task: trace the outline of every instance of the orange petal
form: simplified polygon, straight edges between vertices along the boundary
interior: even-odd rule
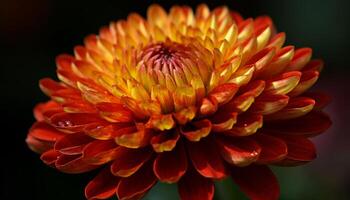
[[[134,149],[130,149],[122,147],[120,147],[117,152],[117,155],[115,160],[111,165],[111,172],[116,176],[124,177],[128,177],[132,175],[138,171],[144,164],[146,162],[151,158],[152,154],[152,150],[148,148]]]
[[[100,166],[96,165],[91,165],[85,162],[84,161],[81,154],[75,155],[69,155],[61,154],[63,155],[59,155],[55,163],[55,167],[59,170],[66,173],[70,173],[74,174],[79,173],[83,173],[89,171],[90,171]]]
[[[222,111],[220,112],[216,112],[210,119],[210,120],[212,124],[212,131],[217,132],[221,132],[229,130],[233,127],[237,120],[237,113],[235,112],[228,112]]]
[[[84,132],[91,137],[100,140],[105,140],[114,139],[114,138],[122,133],[123,133],[123,129],[125,130],[124,128],[127,128],[133,125],[129,123],[115,123],[111,124],[99,123],[94,123],[90,125],[89,124],[86,128],[85,126]]]
[[[269,41],[269,42],[267,46],[268,47],[275,47],[277,51],[278,50],[283,46],[283,45],[285,41],[286,36],[284,32],[282,32],[277,34]]]
[[[51,149],[43,153],[40,157],[41,160],[47,165],[53,167],[55,166],[55,163],[59,155],[60,157],[61,153],[58,153],[60,152],[53,150],[55,149]]]
[[[302,74],[301,73],[297,71],[292,71],[294,72],[290,72],[284,73],[274,78],[269,80],[266,82],[266,86],[264,92],[264,93],[273,94],[286,94],[293,90],[297,85],[298,84]]]
[[[187,142],[187,147],[190,159],[191,159],[193,165],[199,173],[203,176],[208,178],[219,179],[225,178],[228,174],[225,164],[222,159],[219,152],[218,151],[216,145],[212,140],[212,138],[207,138],[197,142]]]
[[[254,140],[247,138],[218,137],[216,141],[217,141],[221,154],[223,157],[227,162],[236,166],[243,167],[248,165],[256,161],[258,158],[261,151],[260,147]]]
[[[253,94],[254,97],[258,97],[263,91],[265,87],[265,81],[261,80],[256,80],[252,82],[251,82],[244,86],[240,87],[238,94],[243,94],[248,93]]]
[[[146,127],[149,128],[151,128],[162,131],[167,130],[168,130],[172,129],[175,125],[176,124],[171,114],[168,114],[164,115],[152,115],[148,122],[146,123]]]
[[[331,97],[329,95],[319,92],[306,92],[308,93],[304,93],[303,96],[309,97],[315,100],[314,110],[321,110],[331,102]]]
[[[203,98],[202,102],[200,106],[200,109],[199,110],[201,115],[208,115],[212,114],[216,112],[218,108],[218,103],[216,99],[208,98]]]
[[[67,88],[66,87],[59,83],[49,78],[44,78],[39,81],[39,84],[40,88],[46,95],[51,96],[53,92],[63,89]]]
[[[61,105],[60,105],[54,101],[49,101],[44,103],[40,103],[36,105],[33,111],[34,112],[34,116],[37,121],[41,121],[45,120],[45,118],[44,113],[50,111],[52,115],[61,112],[63,112]]]
[[[234,112],[241,113],[247,111],[254,102],[255,100],[255,94],[253,93],[247,92],[235,98],[230,102],[220,107],[220,111]]]
[[[116,193],[119,200],[124,200],[141,199],[153,186],[157,181],[157,179],[153,172],[152,167],[152,162],[148,162],[137,172],[131,176],[126,178],[122,178],[118,184]]]
[[[250,59],[246,64],[247,65],[254,65],[255,67],[255,73],[258,73],[266,67],[270,62],[274,56],[275,54],[275,48],[266,48],[257,53],[251,58]]]
[[[217,100],[219,106],[226,103],[230,101],[236,93],[238,89],[238,87],[236,84],[232,83],[227,83],[220,85],[213,89],[209,94],[210,97],[216,99],[216,102]]]
[[[33,124],[34,125],[30,128],[29,135],[39,140],[50,142],[54,142],[58,140],[64,136],[65,134],[57,130],[48,124],[44,122],[37,122]]]
[[[187,158],[185,149],[183,143],[179,143],[174,150],[167,152],[162,153],[158,155],[154,162],[153,167],[154,174],[157,176],[160,181],[168,183],[174,183],[178,181],[186,172],[187,168]]]
[[[108,103],[104,102],[106,103],[98,103],[96,106],[99,111],[101,116],[108,121],[113,122],[131,122],[133,119],[133,115],[132,111],[131,111],[122,105],[123,104]]]
[[[251,106],[249,111],[253,113],[265,115],[271,114],[276,112],[284,108],[288,104],[289,98],[287,95],[264,95],[257,97],[256,100],[252,106]]]
[[[205,137],[209,135],[210,131],[211,131],[212,125],[210,121],[206,119],[203,120],[194,122],[192,122],[192,125],[196,128],[190,128],[187,126],[180,128],[180,131],[188,140],[193,141],[198,141]]]
[[[28,134],[25,141],[30,149],[35,152],[41,154],[44,152],[48,151],[53,148],[54,143],[52,142],[48,142],[40,140],[39,140],[29,134]]]
[[[294,56],[292,60],[286,68],[285,71],[296,71],[300,70],[310,61],[312,54],[312,49],[310,48],[301,48],[296,50]]]
[[[281,110],[270,115],[266,115],[263,119],[270,120],[283,120],[296,118],[305,115],[310,112],[313,108],[315,104],[315,102],[313,99],[305,97],[298,97],[294,98],[290,98],[288,105]]]
[[[120,180],[121,179],[112,175],[108,167],[100,171],[99,174],[86,185],[85,190],[85,197],[89,200],[103,199],[107,199],[111,197],[115,194],[117,186]]]
[[[238,120],[236,124],[232,129],[225,132],[222,134],[233,136],[246,136],[251,135],[257,132],[257,130],[263,126],[263,116],[258,114],[247,114],[243,115],[239,115],[238,117]]]
[[[172,131],[162,132],[155,136],[153,136],[150,142],[154,150],[155,151],[159,153],[167,151],[172,151],[180,137],[180,134],[177,132],[179,131],[170,130]]]
[[[118,147],[114,141],[115,140],[95,140],[84,147],[83,152],[83,158],[87,163],[95,165],[101,165],[113,160],[117,157],[118,153],[118,150],[122,147]]]
[[[152,133],[150,129],[145,129],[147,128],[141,126],[139,127],[133,127],[120,129],[118,134],[115,138],[116,143],[121,146],[123,146],[129,148],[138,148],[146,146],[149,142],[151,137],[152,137]]]
[[[317,71],[309,70],[311,71],[304,71],[302,74],[299,84],[289,93],[287,94],[290,96],[297,96],[301,94],[306,91],[315,84],[319,76],[319,72]]]
[[[185,108],[173,114],[174,117],[179,124],[183,125],[190,121],[196,116],[197,108],[195,106],[191,106],[187,108]]]

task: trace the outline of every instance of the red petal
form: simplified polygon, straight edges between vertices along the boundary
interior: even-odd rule
[[[110,170],[108,167],[100,171],[99,174],[85,186],[85,196],[88,200],[103,199],[107,199],[111,197],[115,194],[117,186],[121,178],[113,176],[113,174],[111,174]]]
[[[53,92],[55,92],[62,89],[66,89],[66,87],[59,83],[49,78],[44,78],[39,81],[39,84],[40,88],[46,95],[51,96]]]
[[[64,136],[65,134],[57,130],[48,124],[44,122],[37,122],[35,123],[34,123],[29,132],[30,135],[36,139],[48,142],[54,142],[58,140]]]
[[[155,151],[159,153],[167,151],[172,151],[180,137],[180,135],[178,131],[171,130],[171,131],[162,132],[155,136],[153,136],[150,142],[154,150]]]
[[[332,123],[329,117],[329,116],[322,112],[318,111],[313,111],[309,113],[308,114],[301,117],[289,120],[267,123],[265,124],[264,129],[266,128],[266,131],[273,133],[280,134],[303,135],[308,136],[308,137],[316,135],[321,133],[328,129],[331,125]]]
[[[281,95],[286,94],[293,90],[298,84],[300,80],[302,73],[298,71],[290,71],[292,72],[287,72],[280,75],[274,78],[267,81],[266,82],[266,86],[264,92],[265,93],[272,94],[276,94]]]
[[[308,93],[304,93],[303,96],[309,97],[315,100],[316,102],[314,108],[314,110],[321,110],[328,105],[331,101],[331,97],[329,95],[319,92],[306,92]]]
[[[203,120],[199,121],[197,121],[192,123],[193,125],[196,129],[193,130],[193,129],[188,130],[188,126],[182,127],[180,130],[180,131],[188,140],[193,141],[198,141],[207,136],[208,136],[211,130],[212,125],[210,121],[206,119]]]
[[[310,60],[312,55],[312,49],[310,48],[301,48],[296,50],[293,58],[289,65],[287,67],[285,71],[294,71],[302,69]]]
[[[70,134],[66,135],[56,142],[54,147],[56,151],[58,151],[63,154],[71,155],[75,155],[80,154],[82,153],[85,146],[89,143],[93,141],[94,139],[88,136],[84,133],[73,133],[75,134]]]
[[[118,150],[118,154],[116,157],[115,161],[112,163],[111,168],[111,172],[116,176],[124,177],[128,177],[132,175],[141,168],[144,164],[146,162],[151,158],[152,154],[152,150],[148,148],[136,149],[130,149],[122,147]]]
[[[214,196],[214,184],[211,179],[205,178],[199,174],[194,170],[191,170],[186,173],[184,177],[179,181],[178,185],[178,189],[181,200],[212,200]]]
[[[209,178],[217,179],[221,179],[227,176],[228,172],[215,143],[212,140],[212,138],[205,138],[198,142],[188,142],[187,144],[188,152],[194,166],[199,173],[203,176]]]
[[[313,60],[312,60],[309,62],[308,63],[303,69],[303,71],[311,70],[315,70],[319,72],[321,72],[323,68],[324,64],[325,63],[321,60],[319,59],[315,59]]]
[[[256,80],[252,82],[251,82],[244,86],[240,87],[238,94],[242,94],[249,93],[254,95],[254,97],[256,97],[260,95],[263,91],[265,87],[265,81],[261,80]]]
[[[232,177],[239,187],[250,199],[255,200],[277,200],[280,195],[280,190],[279,186],[278,181],[271,170],[266,166],[250,165],[250,166],[239,168],[233,168],[231,172]]]
[[[113,139],[117,136],[121,134],[120,131],[121,131],[125,128],[127,128],[131,126],[131,124],[125,123],[115,123],[107,125],[99,123],[94,123],[85,127],[84,132],[91,137],[100,140],[106,140]]]
[[[89,171],[90,171],[100,166],[96,165],[91,165],[83,161],[82,155],[69,155],[61,154],[63,155],[59,155],[58,158],[55,163],[55,167],[59,170],[66,173],[73,173],[71,174],[79,173],[83,173]]]
[[[302,74],[299,84],[289,93],[287,94],[290,96],[297,96],[303,93],[313,86],[316,82],[317,81],[319,76],[319,72],[314,70],[310,70],[308,71],[304,71]]]
[[[47,101],[49,102],[41,103],[37,104],[34,109],[34,114],[35,118],[37,121],[41,121],[45,120],[45,118],[44,113],[49,111],[57,113],[59,112],[63,112],[61,105],[60,105],[54,101]]]
[[[53,148],[54,143],[52,142],[48,142],[40,140],[37,139],[29,134],[28,133],[26,140],[25,140],[29,148],[33,151],[40,154]]]
[[[221,154],[226,161],[231,164],[242,167],[248,165],[257,160],[261,151],[261,149],[257,142],[251,139],[243,137],[241,138],[223,137],[219,137],[221,138],[217,138],[217,142],[220,149]]]
[[[84,161],[90,164],[99,165],[101,165],[113,160],[117,157],[118,153],[118,151],[121,147],[117,146],[117,145],[114,140],[97,140],[90,143],[84,147],[83,154]]]
[[[237,118],[237,113],[235,112],[229,112],[222,110],[223,111],[216,112],[210,119],[210,120],[212,124],[212,131],[215,132],[221,132],[229,130],[231,130],[234,125],[236,124]]]
[[[220,107],[220,111],[233,112],[241,113],[247,111],[254,102],[255,98],[255,94],[253,93],[247,92],[233,99],[233,100],[226,104]]]
[[[153,169],[154,172],[160,181],[169,183],[173,183],[178,181],[185,173],[187,169],[187,158],[185,150],[183,143],[179,143],[174,150],[167,152],[162,153],[158,155],[154,162]]]
[[[44,163],[52,167],[56,166],[55,165],[55,163],[59,155],[60,157],[61,153],[58,153],[60,152],[53,150],[55,149],[51,149],[47,151],[42,154],[40,158]]]
[[[116,143],[121,146],[123,146],[129,148],[139,148],[148,145],[150,140],[153,135],[152,131],[151,129],[147,129],[142,125],[135,127],[129,127],[118,130],[117,136],[114,138]]]
[[[281,160],[285,158],[288,152],[288,149],[286,144],[283,140],[269,135],[263,134],[260,133],[253,136],[261,148],[261,152],[258,161],[257,159],[257,163],[263,164],[267,164],[274,163]]]
[[[283,32],[276,34],[270,41],[268,45],[266,46],[269,47],[276,47],[277,50],[281,48],[283,45],[285,41],[285,37],[286,37],[284,32]]]
[[[210,98],[203,98],[202,103],[201,103],[199,111],[200,111],[200,114],[206,116],[204,115],[209,115],[216,112],[218,108],[218,103],[216,99]]]
[[[276,163],[279,165],[293,166],[297,165],[304,164],[313,160],[316,158],[316,150],[314,145],[310,140],[306,138],[301,136],[283,135],[279,135],[275,137],[278,137],[284,140],[287,145],[288,149],[288,153],[286,158],[280,162]]]
[[[70,133],[79,132],[84,130],[84,128],[91,124],[103,121],[96,114],[80,113],[59,113],[54,115],[50,118],[50,124],[59,130]]]
[[[275,54],[275,50],[277,50],[273,47],[270,48],[268,47],[255,54],[250,60],[245,64],[248,65],[254,64],[255,66],[255,73],[259,73],[266,65],[268,65],[274,56]]]
[[[152,162],[149,161],[145,166],[141,168],[138,172],[131,176],[127,178],[122,178],[117,187],[117,191],[116,191],[118,199],[120,200],[124,200],[141,199],[153,186],[157,181],[156,177],[153,173],[152,166]]]

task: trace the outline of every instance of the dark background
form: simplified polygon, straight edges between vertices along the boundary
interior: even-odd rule
[[[38,87],[38,79],[45,77],[55,78],[55,56],[61,53],[72,53],[73,45],[82,44],[83,37],[91,33],[97,33],[100,27],[112,21],[126,17],[128,13],[134,11],[145,15],[147,6],[156,1],[124,0],[105,1],[29,0],[0,0],[0,73],[1,77],[0,92],[1,101],[0,108],[0,152],[1,188],[0,199],[53,199],[78,200],[83,198],[83,190],[85,185],[96,172],[80,175],[69,175],[58,172],[46,166],[40,161],[39,156],[29,150],[24,142],[28,129],[34,121],[32,114],[32,108],[36,103],[47,100]],[[293,168],[275,168],[281,184],[282,194],[281,199],[290,200],[304,199],[327,200],[337,199],[343,200],[350,198],[350,157],[349,106],[348,102],[350,81],[347,76],[349,71],[350,23],[350,0],[295,0],[291,1],[283,0],[233,0],[229,1],[206,1],[211,8],[225,4],[232,9],[237,10],[245,17],[255,17],[262,14],[271,15],[279,31],[287,32],[287,44],[292,44],[298,47],[308,46],[313,48],[315,57],[320,57],[325,60],[326,66],[316,88],[327,91],[333,98],[333,102],[327,109],[334,122],[333,127],[323,135],[314,140],[318,149],[318,159],[306,166]],[[176,191],[174,186],[159,185],[149,193],[148,199],[176,199]],[[193,7],[197,5],[203,1],[157,1],[167,9],[174,4],[188,4]],[[221,191],[217,191],[217,199],[230,199],[235,195],[237,200],[241,195],[234,190],[236,194],[231,194],[230,198]],[[169,191],[170,196],[164,197],[164,191]]]

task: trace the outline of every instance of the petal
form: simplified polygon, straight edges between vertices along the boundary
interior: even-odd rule
[[[111,197],[115,194],[117,186],[121,178],[113,176],[113,174],[111,174],[110,170],[108,167],[100,171],[99,174],[86,185],[85,190],[85,196],[88,200],[103,199],[107,199]]]
[[[198,142],[187,142],[187,146],[189,154],[189,156],[193,164],[193,165],[200,174],[205,177],[210,178],[217,179],[221,179],[227,176],[228,172],[219,152],[218,152],[216,144],[212,141],[212,138],[206,138]]]
[[[280,135],[276,136],[284,140],[287,145],[288,149],[288,153],[285,159],[275,164],[278,164],[276,165],[289,166],[295,166],[299,165],[304,164],[313,160],[316,158],[316,150],[314,144],[308,139],[302,136],[282,135]]]
[[[118,199],[121,200],[141,199],[153,186],[157,181],[157,179],[153,172],[152,167],[152,162],[148,162],[136,173],[129,177],[121,179],[117,187],[117,191],[116,191]]]
[[[255,96],[253,97],[258,97],[263,91],[265,87],[265,81],[261,80],[256,80],[254,81],[253,81],[244,86],[240,87],[238,94],[243,94],[247,93],[252,94]]]
[[[304,135],[308,137],[316,135],[321,133],[328,129],[331,125],[332,123],[329,117],[329,116],[322,112],[318,111],[313,111],[309,113],[308,114],[298,118],[282,121],[267,123],[265,124],[264,129],[270,133],[280,134],[297,135]]]
[[[82,132],[80,133],[70,134],[66,135],[60,139],[56,142],[54,147],[56,151],[58,151],[63,154],[70,155],[75,155],[80,154],[82,153],[85,146],[89,143],[93,141],[94,139],[86,135],[86,134]]]
[[[219,105],[225,104],[226,103],[230,101],[236,93],[238,89],[238,85],[237,85],[233,83],[227,83],[218,86],[212,90],[209,94],[209,95],[211,98],[215,98]]]
[[[318,79],[319,75],[319,73],[318,71],[310,70],[308,71],[304,71],[302,74],[299,84],[289,93],[287,94],[290,96],[297,96],[301,94],[306,91],[314,85]]]
[[[238,120],[236,124],[234,125],[232,129],[225,132],[224,133],[225,135],[236,136],[248,136],[253,134],[257,132],[257,130],[263,126],[263,116],[258,114],[243,114],[238,116]]]
[[[130,122],[133,120],[133,116],[132,111],[126,108],[122,105],[121,104],[109,103],[103,102],[105,103],[98,103],[96,106],[99,111],[101,116],[108,121],[113,122]]]
[[[83,173],[89,171],[90,171],[100,166],[96,165],[91,165],[83,161],[82,155],[69,155],[61,154],[63,155],[59,155],[55,163],[55,167],[59,170],[66,173],[76,174],[77,173]]]
[[[30,149],[35,152],[40,154],[49,150],[53,148],[54,143],[52,142],[50,142],[39,140],[29,134],[28,134],[26,139],[25,141]]]
[[[324,93],[318,92],[306,92],[308,93],[304,93],[303,96],[309,97],[315,100],[314,110],[321,110],[328,105],[331,101],[331,97],[328,95]]]
[[[305,97],[298,97],[294,98],[290,98],[288,105],[281,110],[270,115],[267,115],[263,118],[266,120],[282,120],[291,119],[303,116],[310,112],[313,108],[315,104],[315,102],[313,99]]]
[[[228,82],[230,83],[234,83],[240,86],[247,84],[252,79],[254,71],[255,71],[255,66],[253,65],[246,65],[242,67],[241,67],[236,71]]]
[[[284,32],[282,32],[277,34],[270,40],[270,41],[268,45],[266,46],[269,47],[275,47],[277,50],[281,48],[283,45],[285,41],[286,36]]]
[[[287,72],[280,75],[274,78],[267,81],[266,82],[266,86],[264,92],[264,93],[273,94],[286,94],[293,90],[298,84],[302,74],[300,72],[296,71],[291,71],[293,72]]]
[[[134,149],[130,149],[122,147],[118,150],[118,152],[115,161],[112,163],[111,168],[111,172],[116,176],[124,177],[128,177],[132,175],[140,169],[144,164],[146,162],[151,158],[152,154],[152,150],[148,148]]]
[[[254,135],[254,138],[261,148],[261,152],[258,161],[257,159],[257,163],[262,164],[268,164],[277,162],[285,158],[288,152],[288,149],[286,144],[283,140],[269,135],[263,134],[259,133],[261,134],[258,134]]]
[[[200,108],[199,110],[201,115],[203,115],[203,116],[212,114],[216,112],[218,108],[218,103],[216,99],[210,98],[203,98],[201,103]]]
[[[60,157],[61,153],[58,153],[60,152],[53,150],[55,149],[51,149],[47,151],[42,154],[40,158],[45,164],[50,166],[53,167],[55,166],[55,163],[59,155]]]
[[[258,159],[261,149],[257,142],[251,139],[247,138],[242,138],[222,137],[218,137],[216,141],[217,141],[221,154],[223,157],[227,162],[236,166],[243,167],[248,165],[254,162]]]
[[[210,119],[210,120],[212,124],[212,131],[215,132],[221,132],[229,130],[236,124],[237,118],[237,113],[235,112],[228,112],[223,111],[219,112],[216,112]]]
[[[173,149],[176,145],[180,137],[180,135],[178,131],[172,130],[171,131],[163,132],[162,132],[155,136],[153,136],[150,142],[152,146],[154,151],[159,153],[168,151],[172,151]]]
[[[239,187],[250,199],[255,200],[275,200],[279,199],[280,194],[280,190],[278,182],[272,171],[266,166],[251,165],[249,166],[240,168],[240,167],[233,168],[231,171],[231,175],[233,180]]]
[[[310,48],[301,48],[296,50],[294,56],[292,60],[289,64],[285,70],[286,71],[296,71],[301,69],[310,61],[312,54],[312,49]]]
[[[49,111],[55,114],[61,112],[63,112],[61,105],[60,105],[54,101],[47,101],[49,102],[41,103],[37,104],[34,109],[33,112],[34,112],[34,116],[37,121],[43,121],[45,120],[45,116],[44,113]]]
[[[167,152],[162,153],[158,155],[154,162],[153,167],[154,174],[155,174],[160,181],[168,183],[174,183],[178,181],[186,172],[187,168],[187,158],[185,149],[183,143],[179,143],[174,150]]]
[[[29,132],[30,135],[35,138],[39,140],[50,142],[54,142],[58,140],[64,136],[65,134],[57,130],[48,124],[44,122],[38,122],[34,123]]]
[[[287,95],[262,95],[258,97],[257,97],[253,105],[251,106],[249,111],[252,113],[260,114],[265,115],[271,114],[276,112],[284,108],[288,104],[289,98]]]
[[[187,108],[185,108],[173,114],[174,117],[179,124],[183,125],[190,121],[196,116],[197,108],[195,106],[191,106]]]
[[[101,165],[113,160],[117,157],[118,153],[118,151],[121,147],[117,146],[117,144],[113,141],[115,140],[95,140],[84,147],[83,152],[83,157],[85,161],[86,162],[90,164],[99,165]]]
[[[208,136],[211,130],[212,125],[210,121],[206,119],[204,119],[204,120],[192,122],[192,126],[193,124],[194,128],[189,128],[189,126],[185,126],[180,128],[180,131],[188,140],[193,141],[198,141],[207,136]]]
[[[125,128],[118,130],[118,135],[114,138],[116,143],[121,146],[123,146],[129,148],[134,148],[134,149],[138,148],[143,147],[149,144],[149,142],[153,134],[151,130],[152,129],[147,129],[142,125],[135,127],[131,127]]]
[[[50,124],[59,130],[64,132],[71,133],[83,131],[85,127],[93,123],[100,122],[101,122],[101,119],[96,114],[80,113],[60,113],[53,115],[50,119]]]
[[[254,102],[255,100],[255,95],[254,93],[246,92],[239,96],[233,99],[233,100],[226,104],[220,107],[220,111],[233,112],[241,113],[247,111]]]
[[[171,114],[168,114],[164,115],[152,115],[146,125],[147,128],[151,128],[162,131],[167,130],[168,130],[172,129],[175,125],[176,124]]]
[[[182,177],[178,184],[178,190],[181,200],[212,200],[214,196],[214,184],[211,179],[205,178],[196,172],[195,170],[191,170],[186,173],[184,177]]]
[[[251,58],[250,59],[246,64],[247,65],[254,65],[255,67],[255,73],[258,73],[266,67],[270,62],[274,56],[275,54],[275,48],[271,47],[273,48],[266,48],[257,53]]]
[[[53,92],[63,89],[66,89],[66,87],[62,84],[55,81],[49,78],[44,78],[39,81],[39,86],[40,88],[46,95],[51,96]]]
[[[315,60],[312,60],[309,62],[307,64],[303,69],[303,71],[314,70],[319,71],[317,72],[321,72],[324,66],[324,62],[322,60],[318,59],[313,59]]]
[[[113,139],[117,136],[124,132],[126,127],[128,129],[130,129],[130,126],[132,126],[132,124],[126,123],[115,123],[107,125],[105,124],[97,123],[93,123],[95,124],[91,124],[85,127],[84,132],[91,137],[100,140],[106,140]]]

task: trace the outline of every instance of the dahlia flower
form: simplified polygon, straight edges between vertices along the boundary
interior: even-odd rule
[[[76,46],[73,55],[61,55],[56,58],[58,82],[48,78],[40,79],[40,89],[51,98],[48,102],[39,104],[33,109],[36,121],[30,130],[26,140],[29,148],[40,154],[44,163],[65,173],[82,173],[99,168],[99,174],[86,185],[85,192],[86,199],[106,199],[116,195],[120,200],[141,199],[158,181],[177,184],[181,200],[211,200],[214,194],[214,181],[230,177],[251,200],[271,200],[278,199],[280,191],[277,180],[267,165],[292,166],[304,164],[316,158],[315,147],[309,138],[325,131],[331,124],[330,119],[321,110],[329,100],[323,93],[306,92],[316,81],[323,66],[322,60],[311,60],[312,52],[310,48],[296,48],[292,46],[283,46],[286,33],[277,33],[272,21],[266,16],[245,19],[239,14],[223,6],[210,11],[206,5],[199,5],[195,11],[186,6],[173,6],[168,13],[159,5],[153,5],[148,8],[146,19],[135,13],[130,14],[126,20],[120,20],[102,28],[99,35],[91,35],[86,38],[83,46]]]

